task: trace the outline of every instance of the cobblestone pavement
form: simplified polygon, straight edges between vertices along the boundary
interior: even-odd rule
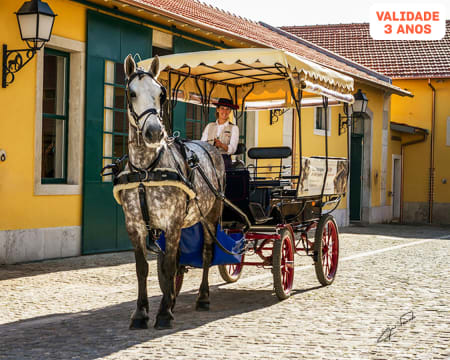
[[[449,278],[450,228],[379,225],[341,229],[340,260],[336,281],[329,287],[320,287],[309,257],[296,257],[295,286],[293,296],[281,302],[273,295],[271,271],[246,267],[243,276],[236,284],[224,284],[215,267],[211,272],[211,311],[195,312],[194,306],[201,270],[189,270],[175,309],[175,329],[163,331],[150,330],[128,331],[129,317],[134,308],[137,291],[133,254],[129,252],[88,256],[16,265],[0,266],[0,359],[262,359],[450,359],[450,283]],[[150,265],[149,292],[151,309],[150,318],[154,320],[161,296],[156,276],[156,261],[152,259]]]

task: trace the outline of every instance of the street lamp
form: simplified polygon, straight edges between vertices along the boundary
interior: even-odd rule
[[[53,26],[55,15],[47,3],[37,0],[30,0],[23,4],[16,14],[22,40],[26,42],[28,49],[8,50],[6,44],[3,45],[3,59],[2,82],[2,87],[4,88],[13,82],[15,78],[14,74],[24,67],[44,45],[50,38]],[[25,53],[26,59],[25,62],[21,53]]]
[[[366,111],[368,102],[367,96],[359,88],[357,92],[354,96],[354,103],[351,105],[352,109],[352,113],[350,116],[348,113],[348,105],[346,102],[344,105],[344,115],[339,114],[339,125],[338,132],[339,136],[344,133],[344,127],[348,128],[348,127],[352,125],[351,120],[355,118],[362,118],[366,115]]]
[[[352,106],[352,112],[353,116],[362,116],[366,113],[367,103],[368,105],[368,100],[365,94],[360,90],[362,89],[358,89],[357,93],[354,96],[355,101],[354,102],[351,106]]]

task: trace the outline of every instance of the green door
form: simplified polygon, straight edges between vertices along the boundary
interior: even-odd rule
[[[113,161],[127,152],[127,136],[128,129],[126,117],[124,76],[123,69],[123,59],[129,54],[139,53],[142,59],[151,57],[151,44],[152,34],[151,29],[94,12],[87,11],[87,59],[85,133],[84,156],[83,202],[82,250],[83,254],[129,249],[131,245],[125,228],[123,210],[113,199],[111,177],[100,177],[100,171],[103,166]]]
[[[363,135],[353,134],[351,136],[351,144],[350,177],[350,220],[355,221],[361,221],[361,202],[362,180],[363,149]]]

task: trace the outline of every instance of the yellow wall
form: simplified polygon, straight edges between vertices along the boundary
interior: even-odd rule
[[[436,119],[435,142],[435,202],[450,203],[450,147],[446,145],[447,119],[450,115],[450,78],[440,80],[432,80],[431,84],[436,88]],[[414,98],[405,98],[393,97],[392,104],[392,121],[402,123],[427,129],[431,131],[432,92],[426,80],[395,80],[394,85],[407,89],[414,94]],[[406,147],[404,162],[404,202],[428,202],[428,196],[430,159],[430,136],[426,142]],[[410,141],[414,137],[402,136],[402,142]],[[442,179],[447,179],[447,184],[442,184]]]
[[[360,88],[367,96],[369,100],[368,104],[368,108],[373,114],[372,121],[365,120],[365,127],[370,126],[372,129],[372,154],[370,175],[371,177],[371,207],[381,206],[382,146],[384,92],[377,89],[359,84],[355,84],[355,88]],[[325,155],[325,136],[314,134],[314,107],[302,108],[302,128],[303,156],[316,156]],[[329,156],[343,157],[347,157],[347,140],[346,133],[340,136],[338,135],[339,119],[339,113],[344,114],[343,108],[340,104],[339,106],[331,106],[331,135],[328,139],[328,149]],[[258,146],[278,146],[282,145],[282,122],[269,126],[269,117],[268,112],[260,112],[258,129],[259,133]],[[392,161],[388,142],[388,151],[386,169],[387,173],[386,184],[386,205],[390,205],[391,200],[388,194],[391,188],[391,167]],[[298,148],[294,157],[298,160],[295,165],[295,172],[298,173],[299,166],[298,159]],[[345,198],[341,203],[340,207],[345,207],[346,202]],[[275,162],[268,161],[267,163],[275,165]]]
[[[0,107],[2,111],[0,122],[0,149],[4,149],[7,153],[7,160],[0,163],[0,230],[7,230],[81,225],[81,195],[61,196],[34,196],[35,129],[36,61],[35,58],[16,74],[14,82],[4,89],[0,87]],[[72,2],[60,0],[53,0],[49,4],[54,12],[58,15],[55,20],[53,34],[85,42],[86,20],[86,13],[82,6]],[[21,49],[27,47],[21,39],[15,13],[22,5],[24,0],[3,0],[0,5],[0,33],[1,43],[7,44],[9,49]]]
[[[314,134],[314,108],[310,107],[308,108],[303,108],[301,113],[302,119],[302,148],[303,156],[320,156],[325,155],[325,136]],[[260,111],[258,125],[258,146],[282,146],[283,142],[283,123],[284,119],[282,116],[277,123],[270,126],[269,111]],[[347,157],[347,144],[345,134],[338,137],[338,115],[340,111],[343,115],[342,106],[331,106],[331,135],[328,139],[329,156],[342,157]],[[295,156],[297,159],[296,167],[298,170],[298,158],[299,152],[297,147]],[[298,122],[296,114],[294,121]],[[275,164],[276,161],[268,162]],[[298,139],[298,131],[297,136]]]
[[[270,125],[270,111],[260,111],[258,114],[258,146],[282,146],[283,142],[283,120],[280,116],[280,120],[272,125]]]
[[[314,134],[314,107],[302,108],[301,114],[302,118],[302,156],[320,156],[325,155],[325,136]],[[284,117],[280,119],[277,123],[270,125],[269,111],[260,111],[258,125],[258,146],[283,146],[283,125]],[[347,157],[347,146],[346,133],[338,137],[338,115],[340,111],[343,115],[342,106],[331,106],[331,135],[328,139],[329,156],[340,157]],[[295,157],[296,161],[294,174],[298,174],[299,168],[299,152],[298,145],[296,145]],[[266,166],[271,165],[275,166],[279,165],[279,160],[267,160],[258,162],[258,163]],[[346,208],[346,200],[344,196],[339,208]],[[298,124],[297,114],[293,120]],[[298,125],[296,126],[297,132],[297,140],[298,138]]]

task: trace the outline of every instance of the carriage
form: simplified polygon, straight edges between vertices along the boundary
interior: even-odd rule
[[[208,118],[209,105],[214,98],[227,97],[240,106],[233,116],[240,118],[250,103],[254,108],[292,109],[296,112],[295,139],[293,148],[285,146],[275,147],[253,147],[246,151],[244,146],[240,146],[240,151],[253,161],[247,167],[237,160],[233,169],[226,172],[225,206],[216,235],[213,265],[218,265],[221,276],[227,282],[234,282],[238,280],[245,266],[256,266],[272,269],[275,293],[280,300],[288,298],[293,287],[295,253],[312,257],[318,281],[323,285],[330,285],[335,278],[339,259],[339,236],[338,227],[332,213],[338,206],[346,192],[348,175],[348,137],[347,142],[347,158],[331,157],[328,152],[327,109],[329,101],[344,103],[344,110],[352,101],[353,82],[351,78],[284,51],[272,49],[229,49],[161,56],[159,81],[167,88],[168,102],[166,122],[172,127],[174,110],[179,100],[201,104],[203,117]],[[324,155],[304,157],[302,149],[301,108],[303,103],[318,99],[325,110]],[[176,277],[176,294],[180,291],[185,273],[189,267],[201,267],[201,223],[183,230],[180,245],[181,252]],[[152,59],[140,61],[139,66],[148,67]],[[164,254],[160,254],[158,258],[158,270],[160,270]],[[164,249],[164,234],[158,242]],[[292,165],[286,165],[286,159],[292,159]]]

